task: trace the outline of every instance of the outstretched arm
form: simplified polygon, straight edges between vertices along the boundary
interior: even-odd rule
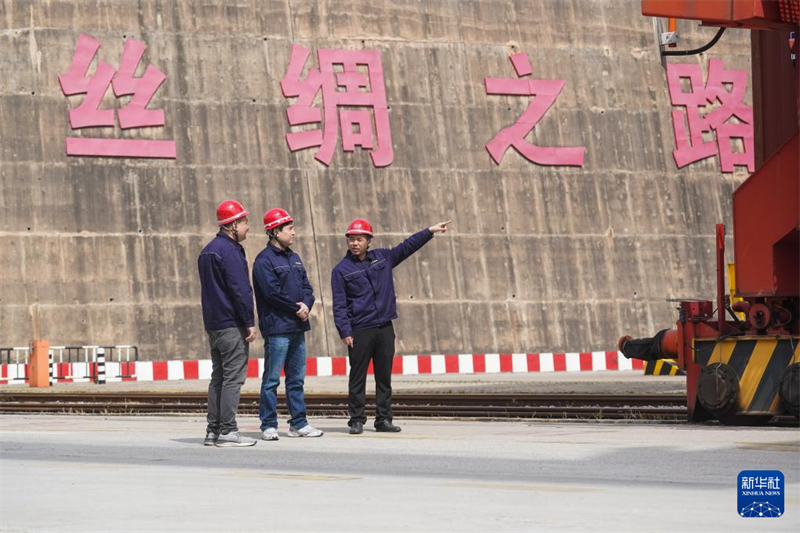
[[[389,257],[392,267],[397,266],[431,240],[436,233],[442,233],[446,232],[447,228],[451,221],[445,221],[437,224],[412,235],[396,246],[389,250]]]

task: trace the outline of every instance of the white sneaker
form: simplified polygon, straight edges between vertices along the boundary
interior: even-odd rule
[[[256,445],[257,440],[243,436],[237,432],[231,432],[227,434],[220,434],[215,443],[215,447],[243,447]]]
[[[262,439],[267,441],[278,440],[279,436],[278,432],[276,428],[269,427],[262,432]]]
[[[218,434],[212,432],[208,432],[204,440],[204,445],[207,446],[214,446],[218,438]]]
[[[320,430],[313,427],[309,424],[302,428],[298,429],[291,427],[288,432],[288,437],[320,437],[325,433]]]

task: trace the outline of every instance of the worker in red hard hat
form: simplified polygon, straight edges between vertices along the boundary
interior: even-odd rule
[[[222,231],[228,234],[237,242],[245,240],[247,231],[249,230],[248,219],[249,212],[238,202],[234,200],[228,200],[220,203],[217,208],[216,213],[218,225]],[[242,232],[240,237],[240,227]]]
[[[277,393],[282,369],[285,374],[286,402],[290,415],[288,437],[320,437],[324,433],[308,423],[304,398],[304,381],[306,373],[306,355],[305,332],[310,330],[309,314],[315,300],[314,294],[301,258],[291,247],[295,239],[294,219],[283,208],[273,208],[264,215],[264,229],[269,239],[267,246],[258,255],[254,264],[253,275],[260,329],[264,340],[264,371],[262,381],[259,414],[263,439],[270,441],[278,440]]]
[[[374,427],[378,432],[400,432],[401,428],[393,424],[391,401],[391,380],[392,362],[395,351],[395,336],[392,321],[397,318],[396,299],[392,274],[392,269],[413,254],[439,233],[445,233],[450,221],[440,223],[415,233],[393,248],[371,249],[370,244],[374,235],[372,225],[365,219],[354,219],[347,228],[348,252],[332,271],[333,310],[335,323],[342,340],[348,348],[350,367],[348,403],[350,434],[361,434],[366,421],[365,408],[365,387],[369,364],[372,360],[376,385],[376,415]]]
[[[219,204],[216,212],[219,231],[215,238],[205,246],[198,259],[204,325],[209,339],[212,363],[212,374],[208,392],[208,409],[205,445],[215,445],[219,447],[252,446],[257,441],[239,434],[236,416],[242,386],[246,379],[249,345],[256,337],[254,318],[253,294],[245,251],[240,243],[245,240],[248,230],[248,211],[236,200],[228,200]]]

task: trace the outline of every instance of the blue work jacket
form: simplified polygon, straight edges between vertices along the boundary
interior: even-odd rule
[[[302,302],[311,310],[315,301],[313,290],[300,256],[289,248],[282,250],[270,242],[258,255],[254,263],[253,277],[259,321],[259,327],[263,337],[270,335],[310,331],[310,319],[304,322],[295,314],[300,308],[297,302]]]
[[[254,315],[253,292],[250,282],[249,271],[244,248],[221,231],[202,251],[198,259],[198,268],[201,285],[201,295],[204,324],[207,331],[213,331],[236,327],[254,327]]]
[[[369,250],[364,260],[360,260],[348,250],[347,255],[333,268],[331,280],[333,299],[333,311],[335,323],[341,338],[351,336],[356,330],[379,326],[397,318],[396,299],[393,281],[392,269],[413,254],[433,238],[433,233],[427,228],[412,235],[393,248]]]

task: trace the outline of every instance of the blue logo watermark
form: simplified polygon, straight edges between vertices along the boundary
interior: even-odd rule
[[[781,471],[773,470],[751,470],[738,473],[738,512],[740,516],[748,518],[753,517],[759,518],[780,517],[784,514],[784,476]]]

